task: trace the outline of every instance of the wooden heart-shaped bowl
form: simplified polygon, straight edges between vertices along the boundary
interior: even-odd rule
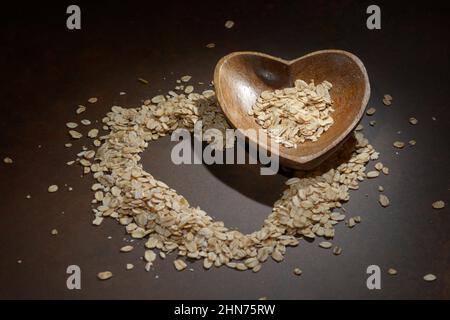
[[[368,77],[365,67],[359,58],[348,52],[340,50],[324,50],[311,53],[292,61],[288,61],[265,54],[256,52],[234,52],[222,58],[215,67],[214,80],[218,102],[232,126],[244,132],[249,129],[257,130],[261,128],[256,122],[253,116],[247,114],[261,93],[266,90],[273,90],[294,86],[294,80],[301,79],[307,82],[311,80],[318,84],[325,80],[331,82],[333,86],[330,93],[334,103],[332,116],[335,123],[314,142],[310,141],[300,144],[295,148],[289,148],[279,145],[278,153],[281,164],[288,167],[304,170],[312,169],[321,163],[342,145],[350,135],[361,119],[370,96],[370,86]],[[260,147],[275,153],[270,147],[270,139],[267,135],[267,144],[259,143]],[[247,135],[248,139],[254,143],[258,143],[260,139]]]

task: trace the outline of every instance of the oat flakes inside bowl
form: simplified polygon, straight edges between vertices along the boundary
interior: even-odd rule
[[[323,133],[333,125],[334,121],[331,115],[334,111],[332,106],[333,102],[328,91],[333,87],[331,83],[327,81],[322,82],[321,84],[315,85],[313,81],[308,84],[302,80],[296,80],[294,87],[262,92],[260,96],[249,112],[250,115],[254,116],[256,121],[268,134],[272,138],[277,142],[288,148],[295,148],[300,144],[308,140],[313,141],[317,141]]]

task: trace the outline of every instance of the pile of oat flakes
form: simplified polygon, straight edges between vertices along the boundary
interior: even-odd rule
[[[154,250],[160,250],[160,258],[166,258],[166,253],[175,252],[179,258],[173,264],[178,271],[188,267],[181,257],[202,259],[204,268],[226,266],[239,270],[259,271],[263,263],[270,258],[278,262],[283,261],[287,246],[297,246],[302,238],[324,237],[329,240],[334,237],[334,225],[346,219],[345,215],[333,210],[341,207],[342,203],[349,200],[349,190],[358,188],[358,184],[366,178],[365,172],[367,163],[378,158],[378,154],[359,131],[344,146],[341,151],[312,172],[297,172],[296,176],[286,182],[287,187],[282,196],[274,205],[271,213],[265,220],[261,229],[250,234],[228,229],[223,222],[216,221],[200,208],[190,206],[187,200],[163,182],[156,179],[142,168],[140,155],[147,147],[149,142],[169,134],[177,128],[185,128],[192,131],[196,122],[203,121],[203,129],[215,128],[221,130],[228,129],[228,124],[218,104],[213,89],[201,93],[177,94],[173,91],[165,96],[160,95],[148,100],[140,108],[123,108],[115,105],[103,119],[103,128],[110,133],[99,137],[97,128],[90,130],[88,135],[99,148],[95,150],[84,150],[78,154],[77,162],[83,167],[84,173],[91,173],[97,182],[91,188],[95,192],[94,225],[100,225],[104,218],[113,218],[123,225],[130,236],[136,239],[147,239],[145,257],[148,269],[157,257]],[[72,129],[69,134],[75,139],[83,136]],[[319,245],[323,248],[332,248],[332,243],[325,241]],[[357,217],[349,220],[352,226],[361,219]],[[334,247],[333,253],[340,254],[342,248]]]
[[[302,80],[296,80],[293,87],[270,91],[263,91],[255,103],[249,111],[249,115],[253,116],[258,124],[277,142],[288,148],[296,148],[298,144],[308,141],[317,141],[324,132],[325,132],[333,125],[334,121],[331,115],[334,110],[332,107],[332,101],[329,91],[332,87],[331,82],[325,81],[316,86],[312,80],[309,84]]]

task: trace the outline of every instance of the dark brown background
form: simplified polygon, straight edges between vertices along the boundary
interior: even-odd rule
[[[0,159],[10,155],[15,161],[10,167],[0,163],[0,298],[37,298],[212,299],[222,298],[255,299],[264,296],[275,299],[348,298],[386,299],[450,298],[449,125],[449,11],[438,3],[427,1],[419,7],[406,2],[382,3],[382,30],[370,31],[365,27],[367,1],[255,1],[161,2],[158,6],[149,1],[79,3],[82,10],[82,31],[68,31],[65,26],[67,2],[52,6],[41,1],[40,5],[3,7],[1,25],[1,76]],[[189,265],[196,271],[174,272],[172,255],[164,261],[158,260],[150,272],[143,271],[143,242],[130,254],[119,254],[118,249],[124,245],[124,229],[109,219],[100,227],[93,227],[90,206],[92,177],[80,178],[80,168],[65,165],[87,140],[74,142],[74,148],[66,149],[63,144],[69,141],[64,123],[85,118],[100,119],[112,105],[138,106],[141,100],[173,88],[176,79],[185,74],[192,74],[195,81],[211,81],[215,64],[221,56],[236,50],[255,50],[290,59],[327,47],[352,51],[364,61],[370,77],[373,92],[369,105],[377,108],[375,128],[369,126],[367,117],[363,120],[369,140],[381,154],[381,161],[391,168],[391,175],[363,183],[345,206],[350,215],[361,215],[364,222],[351,230],[342,225],[338,227],[334,243],[343,247],[343,254],[337,257],[317,246],[318,241],[289,249],[284,263],[267,262],[259,274],[237,272],[226,268],[203,271],[200,262]],[[171,144],[167,138],[151,144],[143,156],[144,168],[176,189],[194,205],[199,205],[213,216],[245,232],[258,229],[283,189],[284,176],[262,177],[257,174],[258,166],[174,166],[170,160]],[[366,267],[373,263],[382,267],[382,290],[370,291],[366,288]],[[82,268],[82,290],[69,291],[66,287],[66,267],[73,263]],[[377,184],[383,185],[393,204],[384,210],[377,203]],[[100,101],[80,117],[74,113],[77,104],[84,104],[93,95]],[[417,139],[417,146],[396,152],[392,146],[392,141]],[[112,270],[115,277],[104,283],[96,279],[97,271]],[[387,108],[380,103],[384,92],[394,96],[393,107]],[[447,209],[435,211],[430,204],[439,199],[447,201]],[[425,273],[435,273],[439,279],[433,284],[421,280]],[[57,183],[62,189],[56,194],[47,194],[47,186]],[[229,31],[222,26],[228,18],[237,24]],[[301,277],[292,276],[292,269],[298,266],[305,272]],[[390,266],[399,270],[394,278],[385,273]],[[420,120],[416,127],[407,122],[411,115]],[[135,263],[135,270],[125,271],[125,263]],[[137,82],[138,76],[149,80],[149,86]],[[216,49],[204,48],[208,42],[216,42]],[[60,231],[57,237],[49,235],[53,227]],[[74,191],[68,192],[64,184],[72,186]]]

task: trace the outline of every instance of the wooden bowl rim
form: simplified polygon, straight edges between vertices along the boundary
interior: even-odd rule
[[[239,130],[230,119],[230,115],[227,107],[224,107],[224,100],[223,93],[220,87],[215,85],[219,82],[219,74],[225,62],[231,58],[242,55],[254,55],[277,61],[288,66],[306,58],[316,55],[333,53],[346,56],[352,60],[360,70],[364,80],[365,90],[360,108],[355,118],[345,131],[334,139],[331,143],[321,150],[312,154],[301,156],[291,156],[281,151],[281,146],[278,150],[278,153],[274,152],[280,159],[283,158],[296,163],[303,165],[316,159],[325,154],[341,143],[355,128],[360,121],[363,115],[369,100],[371,92],[369,78],[365,67],[362,61],[355,55],[347,51],[336,49],[326,49],[312,52],[292,60],[287,60],[264,53],[253,51],[241,51],[233,52],[221,58],[216,65],[214,73],[214,82],[217,99],[222,110],[232,126]],[[261,144],[256,141],[250,136],[245,135],[247,139],[261,147]],[[263,147],[271,152],[270,143],[267,143],[267,145]]]

